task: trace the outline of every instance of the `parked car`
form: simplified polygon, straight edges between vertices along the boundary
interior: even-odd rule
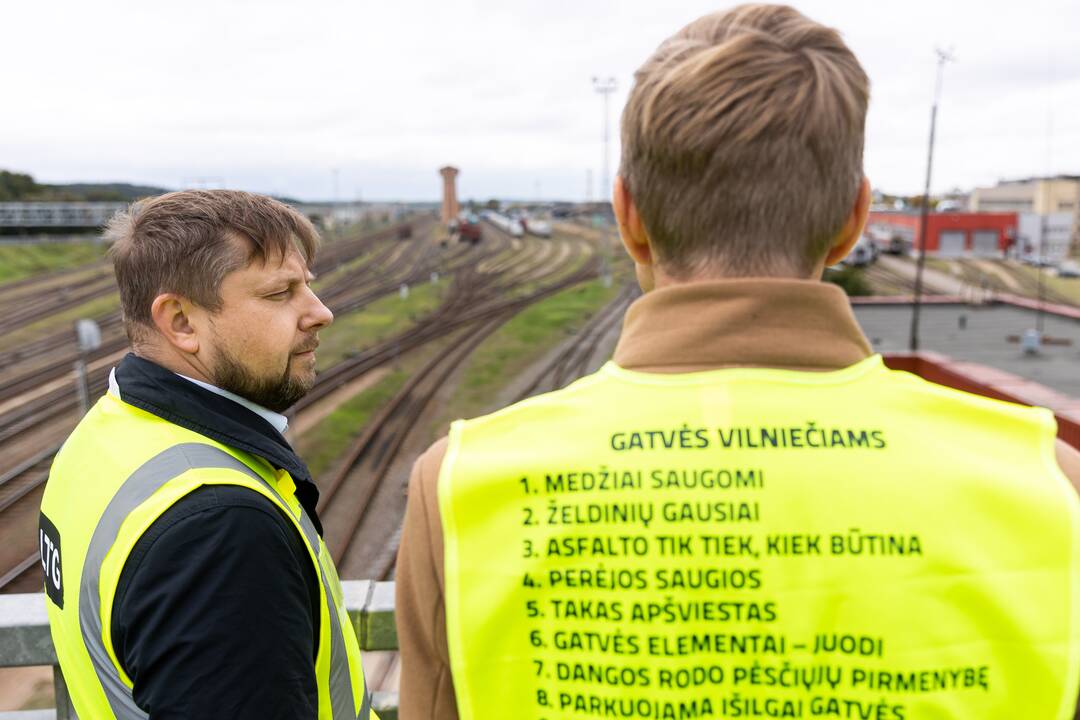
[[[848,256],[843,259],[841,263],[849,266],[858,267],[863,267],[869,265],[877,260],[879,250],[877,244],[872,241],[865,233],[858,241]]]
[[[1061,278],[1076,278],[1080,277],[1080,264],[1072,260],[1064,260],[1056,266],[1056,275]]]

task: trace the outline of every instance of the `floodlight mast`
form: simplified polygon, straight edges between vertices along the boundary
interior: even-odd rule
[[[601,78],[594,76],[592,80],[594,91],[603,96],[603,160],[601,180],[601,186],[599,197],[599,202],[607,202],[612,191],[609,173],[610,118],[609,117],[609,97],[617,88],[617,83],[614,77]]]
[[[936,81],[932,107],[926,176],[920,216],[920,229],[919,233],[920,243],[916,272],[913,301],[913,311],[909,347],[911,352],[917,352],[919,348],[919,325],[926,250],[929,201],[937,113],[943,78],[944,65],[948,62],[955,62],[955,57],[951,51],[935,48],[938,57]]]

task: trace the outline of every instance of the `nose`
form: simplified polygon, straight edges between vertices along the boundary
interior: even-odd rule
[[[306,291],[309,295],[309,306],[302,317],[302,330],[310,332],[317,331],[330,325],[334,319],[334,315],[322,302],[318,297],[310,288],[306,288]]]

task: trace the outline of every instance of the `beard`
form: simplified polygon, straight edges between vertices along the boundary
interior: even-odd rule
[[[274,412],[282,413],[309,392],[314,381],[314,373],[308,378],[297,378],[292,374],[293,358],[290,354],[282,376],[259,376],[255,374],[226,349],[219,346],[216,366],[210,379],[215,386],[233,393]]]

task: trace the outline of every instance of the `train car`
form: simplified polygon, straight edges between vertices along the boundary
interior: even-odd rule
[[[517,219],[495,212],[489,212],[487,216],[488,221],[500,229],[514,237],[522,237],[525,232],[521,222]]]
[[[475,245],[482,241],[483,236],[479,218],[473,215],[469,215],[461,218],[457,222],[457,233],[459,242],[468,242]]]
[[[522,218],[521,222],[526,232],[535,236],[545,238],[550,238],[552,234],[551,224],[545,221],[532,218]]]

